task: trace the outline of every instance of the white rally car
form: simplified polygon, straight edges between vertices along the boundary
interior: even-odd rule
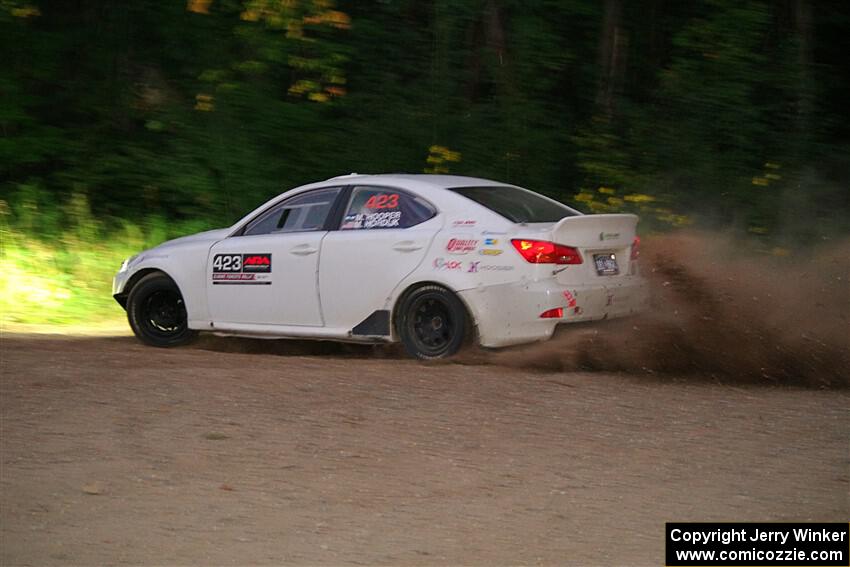
[[[436,175],[350,175],[295,188],[262,205],[231,227],[172,240],[125,260],[114,280],[113,295],[126,310],[135,336],[154,347],[184,344],[200,331],[239,336],[307,338],[367,342],[401,342],[411,355],[425,359],[451,356],[468,340],[490,348],[548,339],[558,324],[618,317],[637,312],[647,303],[648,288],[638,269],[637,216],[626,214],[585,215],[554,200],[523,188],[484,179]]]

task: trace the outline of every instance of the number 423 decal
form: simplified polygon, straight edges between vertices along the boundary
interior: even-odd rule
[[[388,195],[384,194],[381,194],[379,195],[372,195],[367,201],[365,206],[369,209],[393,209],[398,207],[399,194],[393,194]]]

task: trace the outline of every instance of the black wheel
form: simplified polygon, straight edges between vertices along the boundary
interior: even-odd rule
[[[142,278],[131,290],[128,299],[127,308],[128,320],[133,331],[138,338],[149,345],[160,347],[171,347],[185,344],[195,338],[196,332],[188,328],[185,304],[177,286],[169,277],[161,273],[153,273]]]
[[[457,296],[444,288],[434,285],[427,285],[414,290],[405,296],[399,306],[398,331],[406,351],[412,356],[422,359],[435,359],[447,357],[456,353],[463,344],[467,336],[468,318],[465,307]]]

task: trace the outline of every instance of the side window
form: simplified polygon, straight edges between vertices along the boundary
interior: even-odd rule
[[[401,191],[390,188],[368,187],[355,187],[352,192],[350,200],[344,216],[340,230],[352,230],[398,228],[408,228],[421,223],[433,217],[436,213],[435,209],[423,199]]]
[[[243,236],[322,230],[336,198],[341,188],[318,189],[290,198],[261,214],[247,225],[243,232]]]

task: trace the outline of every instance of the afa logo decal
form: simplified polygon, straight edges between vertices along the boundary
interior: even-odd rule
[[[243,271],[258,272],[271,272],[271,254],[259,254],[251,255],[245,254],[243,261]]]

